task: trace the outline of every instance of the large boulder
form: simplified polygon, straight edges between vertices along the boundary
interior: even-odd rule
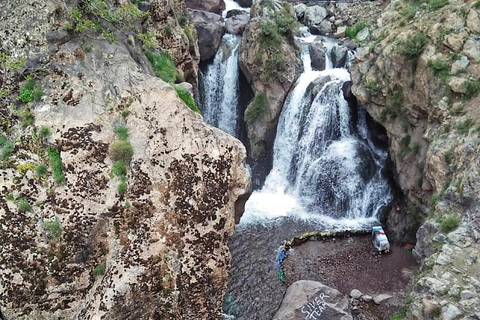
[[[203,61],[213,58],[218,50],[223,36],[225,32],[225,27],[223,17],[217,14],[199,10],[191,9],[186,9],[191,18],[196,28],[200,53],[200,60]]]
[[[225,5],[224,0],[185,0],[185,5],[186,3],[187,8],[193,9],[202,10],[214,13],[219,14],[225,9]]]
[[[340,320],[354,320],[349,311],[349,306],[347,298],[342,295],[339,291],[330,287],[326,286],[319,282],[313,281],[301,280],[292,284],[287,290],[281,305],[273,319],[275,320],[319,319]]]
[[[326,59],[325,52],[326,54],[326,49],[321,39],[317,39],[309,45],[309,51],[311,59],[311,63],[312,69],[320,71],[324,70],[326,66]]]
[[[341,45],[336,44],[332,50],[331,54],[332,64],[334,68],[340,68],[345,66],[346,61],[348,53],[348,48],[342,45]]]
[[[200,115],[190,110],[178,96],[174,88],[151,74],[140,44],[130,41],[121,41],[122,34],[112,43],[94,32],[72,34],[69,41],[56,43],[58,51],[51,55],[36,83],[43,91],[42,101],[29,103],[36,126],[50,127],[51,137],[43,139],[32,139],[16,116],[2,109],[2,117],[7,115],[8,123],[2,122],[2,133],[15,147],[7,164],[0,169],[0,266],[1,312],[9,319],[170,319],[219,319],[229,277],[230,255],[226,240],[234,231],[235,221],[242,213],[246,195],[249,191],[249,174],[245,164],[246,150],[240,142],[222,131],[205,124]],[[42,1],[13,0],[0,3],[0,30],[20,29],[29,30],[31,39],[44,39],[47,32],[59,25],[55,17],[62,17],[67,13]],[[44,40],[17,47],[16,56],[29,59],[29,53],[43,52],[48,43]],[[39,178],[31,165],[49,163],[49,153],[55,161],[55,179],[50,170]],[[27,24],[14,22],[25,18],[27,12],[41,25],[33,29]],[[2,96],[2,102],[14,105],[18,96],[17,92]],[[5,44],[18,39],[16,32],[6,32]],[[121,126],[124,130],[123,143],[114,132]],[[20,197],[27,208],[20,209],[15,200]],[[16,166],[21,164],[30,168],[20,173]],[[33,2],[40,4],[38,10],[30,11]],[[87,52],[82,49],[86,42],[92,47]],[[13,78],[12,88],[22,86]],[[118,166],[118,160],[119,153],[125,166]],[[4,124],[9,126],[8,133],[3,130]],[[118,169],[117,175],[112,173],[114,166]]]
[[[304,21],[307,26],[318,25],[326,18],[328,14],[326,9],[323,7],[317,5],[315,6],[310,6],[305,9],[304,16]]]
[[[250,18],[249,14],[245,11],[241,10],[230,10],[227,14],[225,24],[227,33],[242,35],[248,23]]]

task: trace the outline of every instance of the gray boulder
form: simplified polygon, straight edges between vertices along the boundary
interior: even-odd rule
[[[225,21],[226,30],[228,33],[241,35],[245,29],[249,21],[249,15],[247,12],[240,10],[230,10],[227,14],[226,23]]]
[[[349,305],[347,299],[337,290],[326,286],[318,282],[305,280],[301,280],[294,283],[288,288],[281,305],[279,309],[272,320],[318,319],[341,320],[354,320],[348,311]]]
[[[376,304],[378,305],[392,298],[392,296],[390,295],[384,294],[380,294],[376,296],[373,299],[375,303]]]
[[[225,9],[225,5],[224,0],[185,0],[186,7],[192,9],[202,10],[219,14]]]
[[[307,26],[318,25],[326,18],[328,14],[326,9],[320,6],[310,6],[312,7],[307,7],[304,14],[304,21]]]
[[[314,70],[318,70],[321,71],[325,69],[326,62],[325,59],[325,48],[321,40],[315,40],[314,42],[310,44],[309,49],[310,54],[311,58],[311,65]]]
[[[223,36],[225,32],[224,20],[221,16],[210,12],[192,9],[186,9],[191,18],[195,26],[197,33],[201,62],[202,61],[208,60],[214,57],[220,45]]]
[[[332,33],[333,29],[332,28],[332,24],[330,21],[326,20],[325,20],[320,23],[321,24],[313,25],[309,26],[309,29],[312,34],[322,35],[326,35]]]
[[[348,52],[348,48],[343,46],[337,45],[333,48],[333,49],[331,53],[332,63],[334,68],[340,68],[345,66],[346,61]]]
[[[299,21],[303,21],[305,15],[305,11],[306,11],[308,7],[304,4],[298,4],[293,7],[296,16]]]
[[[370,39],[370,33],[369,28],[365,28],[358,32],[358,35],[357,33],[356,37],[360,42],[367,41]]]
[[[351,297],[354,299],[359,299],[362,295],[362,294],[359,290],[355,289],[353,289],[352,291],[351,289],[350,296]]]

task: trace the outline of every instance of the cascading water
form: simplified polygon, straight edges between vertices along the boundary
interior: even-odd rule
[[[202,78],[203,82],[203,94],[202,111],[205,121],[236,137],[238,136],[238,123],[239,81],[239,77],[238,56],[241,37],[229,34],[225,34],[220,47],[212,63],[208,65],[207,70]]]
[[[377,220],[380,209],[390,203],[391,197],[389,185],[382,175],[387,154],[375,147],[368,135],[367,125],[364,110],[359,108],[359,120],[357,126],[352,125],[349,106],[343,95],[343,84],[351,79],[347,69],[338,68],[332,69],[330,53],[335,44],[326,42],[326,71],[313,71],[310,65],[310,57],[306,43],[313,41],[311,37],[302,39],[304,71],[287,98],[279,120],[275,142],[273,168],[267,178],[263,189],[252,194],[241,222],[247,223],[285,216],[299,217],[337,227],[360,227]],[[313,96],[314,91],[319,91]]]

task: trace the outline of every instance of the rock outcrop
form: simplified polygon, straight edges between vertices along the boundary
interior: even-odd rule
[[[225,9],[225,5],[224,0],[185,0],[185,3],[188,8],[206,11],[214,13],[219,14]]]
[[[246,11],[242,10],[230,10],[227,14],[225,24],[227,33],[242,35],[249,21],[250,17],[248,13]]]
[[[297,78],[302,68],[300,60],[297,56],[293,38],[296,28],[293,10],[289,4],[278,1],[262,1],[255,2],[251,10],[251,20],[244,33],[240,49],[240,67],[256,95],[265,94],[266,97],[258,108],[253,108],[252,103],[247,109],[245,116],[246,121],[251,162],[253,169],[254,185],[258,187],[262,184],[271,164],[273,145],[277,121],[286,96]],[[280,19],[284,25],[279,29]]]
[[[188,9],[188,12],[194,24],[197,31],[198,41],[200,52],[200,59],[203,61],[213,58],[218,50],[223,36],[225,32],[225,24],[222,16],[217,14],[199,10],[192,9]]]
[[[200,55],[195,28],[188,20],[185,10],[185,6],[183,0],[153,0],[151,4],[150,14],[147,20],[143,22],[146,31],[145,35],[154,35],[155,46],[168,52],[174,59],[176,65],[181,72],[182,78],[196,87],[198,86],[198,66],[200,59]]]
[[[477,59],[478,31],[474,22],[478,12],[477,6],[461,1],[450,1],[437,7],[417,8],[408,3],[392,2],[378,21],[378,27],[371,32],[373,39],[356,53],[356,62],[352,68],[353,93],[373,117],[384,126],[390,139],[390,153],[397,172],[396,181],[404,196],[395,207],[386,220],[391,237],[400,241],[415,241],[415,231],[417,244],[415,251],[418,258],[424,262],[419,276],[414,279],[414,287],[410,295],[407,315],[408,319],[432,319],[440,314],[445,319],[470,319],[479,313],[477,306],[480,271],[475,262],[480,251],[480,213],[479,209],[480,199],[478,124],[480,117],[478,110],[480,66]]]
[[[50,37],[50,42],[45,41],[47,34],[60,34],[67,21],[64,5],[33,0],[26,4],[21,1],[1,2],[0,9],[1,51],[7,54],[2,60],[2,87],[9,91],[1,96],[0,115],[2,156],[0,162],[0,245],[0,298],[2,311],[8,319],[219,319],[228,279],[230,257],[227,242],[250,191],[249,173],[245,165],[246,153],[240,142],[219,130],[205,124],[200,115],[190,110],[180,99],[172,86],[151,75],[139,41],[124,41],[123,32],[114,33],[115,41],[109,41],[96,31],[69,32],[67,37]],[[20,57],[26,59],[25,67],[40,62],[42,69],[30,70],[34,82],[23,81]],[[39,40],[23,45],[15,45],[25,32],[22,28],[28,28],[30,38]],[[24,11],[39,27],[34,29],[24,23]],[[27,94],[30,87],[36,92],[32,97]],[[106,2],[112,12],[119,9]],[[152,18],[161,16],[159,10]],[[16,104],[17,108],[6,107]]]

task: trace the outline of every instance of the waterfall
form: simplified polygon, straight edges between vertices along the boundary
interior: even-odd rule
[[[263,221],[284,216],[289,216],[312,220],[335,226],[356,227],[375,221],[382,207],[387,206],[391,199],[390,187],[383,175],[387,152],[375,146],[369,135],[365,112],[360,106],[358,110],[358,122],[355,126],[352,122],[350,107],[343,94],[343,85],[351,79],[347,69],[332,67],[331,51],[335,48],[336,44],[332,42],[324,42],[325,49],[326,69],[322,71],[313,71],[310,65],[310,56],[307,44],[313,41],[312,37],[301,38],[302,56],[304,70],[286,100],[279,119],[274,147],[273,167],[266,180],[263,189],[253,193],[247,204],[242,223]]]
[[[205,121],[210,124],[215,126],[232,135],[238,137],[238,119],[239,83],[239,76],[238,57],[241,38],[240,36],[225,34],[222,39],[221,45],[212,63],[208,65],[205,73],[202,78],[203,82],[202,103],[202,111]]]

